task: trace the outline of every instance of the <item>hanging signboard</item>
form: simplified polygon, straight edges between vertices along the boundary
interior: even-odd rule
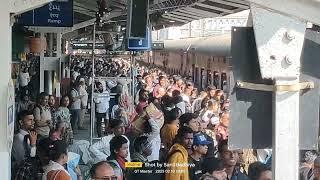
[[[150,50],[151,48],[151,34],[149,28],[147,28],[147,36],[144,38],[136,38],[128,37],[128,49],[131,50],[137,51],[138,50]]]
[[[27,12],[20,15],[17,19],[17,23],[26,26],[37,26],[58,27],[72,27],[73,25],[73,0],[56,0],[46,5],[36,9]]]

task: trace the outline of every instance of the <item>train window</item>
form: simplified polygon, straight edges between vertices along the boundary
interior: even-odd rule
[[[219,72],[218,71],[214,71],[213,78],[213,85],[217,88],[218,88],[220,83],[219,76]]]
[[[227,77],[226,73],[222,73],[221,76],[221,88],[223,91],[226,87],[227,85]]]

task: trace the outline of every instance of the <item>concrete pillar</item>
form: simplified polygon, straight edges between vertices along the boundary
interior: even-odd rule
[[[10,176],[11,168],[11,149],[8,148],[8,126],[7,121],[8,123],[7,116],[7,98],[8,94],[7,90],[9,81],[11,77],[11,62],[12,56],[11,58],[12,46],[12,32],[10,20],[10,16],[9,9],[11,1],[4,0],[0,0],[1,4],[0,9],[0,17],[1,21],[0,36],[1,45],[0,56],[1,61],[0,62],[0,66],[2,69],[0,72],[0,116],[2,120],[0,122],[0,157],[1,161],[0,166],[0,175],[1,179],[10,179],[11,175]]]

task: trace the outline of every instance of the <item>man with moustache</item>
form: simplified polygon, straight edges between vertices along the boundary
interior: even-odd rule
[[[222,140],[219,144],[218,150],[220,158],[221,158],[224,164],[225,170],[227,174],[227,180],[249,180],[249,178],[244,174],[240,171],[240,169],[237,164],[238,164],[239,158],[239,152],[237,151],[229,150],[228,147],[228,141],[226,140]]]
[[[19,131],[14,137],[13,141],[12,154],[15,161],[18,164],[27,157],[35,157],[36,153],[36,148],[37,134],[34,130],[34,123],[35,125],[34,119],[33,112],[25,110],[20,112],[19,117],[19,127],[20,127]]]
[[[167,167],[165,176],[165,180],[187,180],[189,179],[188,164],[188,153],[187,149],[190,149],[193,143],[193,131],[190,127],[184,126],[182,126],[178,131],[178,132],[175,139],[175,143],[171,148],[169,151],[168,156]],[[183,164],[187,166],[180,166],[177,164]]]

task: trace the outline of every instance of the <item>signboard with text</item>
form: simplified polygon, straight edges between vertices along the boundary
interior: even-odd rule
[[[36,9],[27,12],[20,15],[17,20],[18,24],[24,25],[25,26],[37,26],[58,27],[72,27],[73,25],[73,0],[56,0],[46,5]]]

